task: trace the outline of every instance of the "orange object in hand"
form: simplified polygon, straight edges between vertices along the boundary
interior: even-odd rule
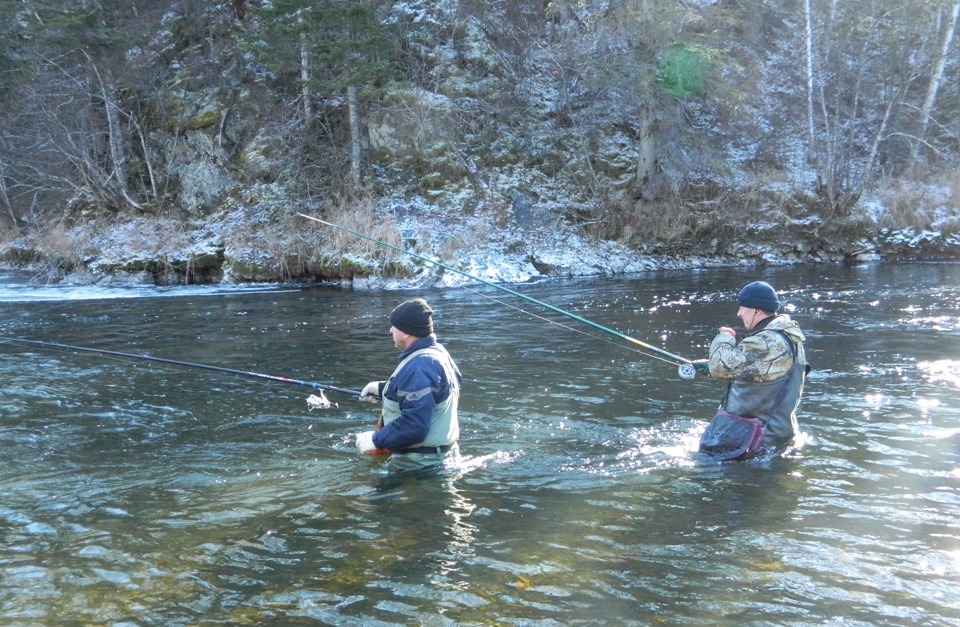
[[[392,450],[377,448],[373,441],[373,437],[374,431],[367,431],[356,434],[356,446],[359,452],[366,455],[380,455],[392,453]]]

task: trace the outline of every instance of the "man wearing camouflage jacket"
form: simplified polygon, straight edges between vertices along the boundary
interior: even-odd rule
[[[759,419],[763,424],[763,448],[778,448],[788,444],[798,432],[797,412],[808,368],[803,344],[805,338],[797,323],[787,315],[776,313],[780,306],[778,295],[772,286],[762,281],[755,281],[745,286],[738,294],[738,317],[743,322],[746,332],[738,342],[734,329],[727,327],[721,328],[711,344],[709,352],[709,373],[714,378],[728,382],[727,390],[721,402],[721,408],[734,415]]]

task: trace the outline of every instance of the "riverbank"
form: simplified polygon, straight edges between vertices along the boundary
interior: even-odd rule
[[[137,217],[116,223],[103,219],[22,235],[0,247],[0,262],[32,270],[40,283],[132,285],[216,284],[333,282],[363,289],[456,286],[468,280],[464,276],[307,219],[298,214],[267,207],[235,209],[201,221],[190,222],[152,217]],[[868,234],[861,228],[823,230],[816,221],[797,221],[786,226],[756,227],[739,238],[735,235],[635,245],[589,237],[585,230],[560,221],[485,214],[453,220],[448,215],[417,212],[324,217],[370,237],[490,282],[515,283],[551,277],[608,276],[663,269],[785,265],[853,261],[960,258],[960,234],[930,229],[887,229]]]

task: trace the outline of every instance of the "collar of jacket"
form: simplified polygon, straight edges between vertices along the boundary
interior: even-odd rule
[[[397,360],[401,361],[408,355],[413,352],[436,344],[436,334],[431,334],[421,338],[419,338],[412,343],[404,350],[400,353]]]
[[[780,314],[773,314],[775,315],[765,318],[756,324],[749,332],[745,333],[745,336],[752,336],[762,331],[774,320],[780,316]]]

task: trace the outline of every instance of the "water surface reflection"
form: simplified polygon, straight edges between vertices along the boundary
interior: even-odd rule
[[[394,477],[353,451],[352,434],[371,425],[375,409],[348,397],[330,395],[340,406],[320,413],[306,411],[306,388],[204,371],[23,345],[1,344],[0,606],[6,624],[106,623],[167,625],[210,624],[714,624],[738,621],[777,624],[956,624],[960,619],[960,493],[960,342],[960,264],[890,264],[656,273],[616,279],[555,281],[518,287],[522,292],[681,355],[701,357],[717,325],[735,322],[732,296],[743,283],[762,277],[782,289],[807,335],[812,372],[800,413],[804,436],[785,456],[722,466],[695,453],[697,438],[723,392],[715,381],[679,381],[675,367],[547,312],[530,317],[488,299],[505,297],[489,287],[423,293],[437,311],[437,329],[465,374],[460,465],[422,476]],[[385,315],[410,293],[349,292],[327,287],[83,291],[25,287],[9,274],[0,281],[2,335],[132,352],[356,388],[390,373],[393,359]]]

